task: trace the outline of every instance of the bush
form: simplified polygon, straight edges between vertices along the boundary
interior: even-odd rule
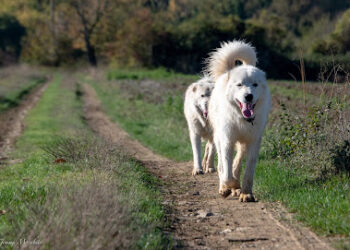
[[[329,102],[327,103],[307,108],[306,113],[299,115],[295,114],[290,111],[282,104],[282,111],[279,117],[279,121],[274,124],[269,132],[265,142],[267,149],[268,157],[281,159],[288,162],[291,166],[302,169],[319,177],[326,177],[330,175],[350,172],[350,136],[349,117],[343,116],[339,116],[345,107],[341,103]]]
[[[335,168],[335,173],[345,172],[350,175],[350,140],[344,140],[343,142],[338,145],[335,146],[331,151],[332,155],[331,156],[332,162]]]
[[[16,18],[16,17],[9,15],[4,15],[0,16],[0,48],[2,52],[14,57],[16,61],[19,57],[21,50],[21,41],[26,32],[25,28],[20,24]],[[0,61],[0,64],[5,63],[2,61]],[[4,56],[2,56],[3,60]]]

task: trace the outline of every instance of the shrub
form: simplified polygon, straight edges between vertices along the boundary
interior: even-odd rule
[[[290,163],[291,166],[305,170],[319,177],[325,177],[332,174],[349,173],[350,159],[350,138],[349,117],[341,115],[346,104],[333,101],[306,108],[306,113],[296,114],[287,109],[286,105],[281,103],[282,111],[279,117],[279,121],[275,123],[269,131],[266,137],[265,146],[267,147],[268,157],[281,159]]]
[[[0,17],[0,46],[1,52],[7,53],[13,57],[17,60],[20,54],[21,50],[21,42],[22,38],[25,34],[26,30],[25,29],[18,21],[14,16],[8,15],[3,15],[1,16]],[[5,56],[2,56],[2,60],[1,58],[0,64],[5,63],[2,61],[4,57]]]

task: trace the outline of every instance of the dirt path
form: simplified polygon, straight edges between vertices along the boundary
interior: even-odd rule
[[[256,248],[261,249],[331,249],[328,245],[307,229],[295,223],[282,207],[261,202],[251,203],[241,203],[236,199],[231,197],[226,199],[221,198],[218,194],[218,179],[217,174],[208,174],[199,176],[195,178],[191,176],[191,163],[177,163],[160,156],[154,153],[129,137],[125,131],[121,129],[119,125],[111,122],[109,118],[102,112],[100,103],[94,90],[88,85],[84,85],[84,111],[86,120],[95,132],[106,139],[122,145],[125,151],[134,155],[139,160],[155,175],[162,179],[164,183],[162,190],[164,194],[165,205],[169,207],[171,212],[168,216],[171,222],[169,230],[176,242],[175,248],[206,249],[237,249],[241,248],[250,249]]]
[[[28,95],[24,99],[18,106],[10,109],[0,114],[0,164],[7,161],[7,154],[11,149],[14,144],[15,140],[21,133],[23,129],[23,121],[27,114],[35,105],[40,99],[43,93],[48,86],[48,82],[44,83],[36,88]]]

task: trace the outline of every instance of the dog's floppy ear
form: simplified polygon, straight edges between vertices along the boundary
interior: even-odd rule
[[[192,90],[194,91],[192,92],[196,92],[196,86],[194,86]]]

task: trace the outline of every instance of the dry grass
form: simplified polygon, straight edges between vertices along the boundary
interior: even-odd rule
[[[31,208],[28,219],[21,232],[21,238],[29,241],[27,242],[40,241],[40,245],[36,245],[28,244],[22,245],[22,249],[41,249],[45,248],[64,249],[110,249],[114,248],[121,249],[130,248],[142,233],[135,228],[129,227],[132,223],[128,207],[123,202],[120,195],[117,194],[118,186],[109,176],[97,173],[93,178],[91,182],[85,183],[73,183],[67,186],[58,188],[50,188],[50,192],[44,204],[37,204],[37,206]]]
[[[72,163],[76,167],[84,167],[84,168],[109,170],[118,171],[118,167],[122,162],[131,160],[131,158],[121,152],[117,146],[111,143],[106,142],[101,139],[91,137],[91,135],[78,135],[77,137],[69,138],[56,136],[52,141],[52,142],[45,145],[41,148],[50,156],[51,156],[53,161],[62,161]]]
[[[21,200],[22,208],[8,212],[5,219],[12,224],[12,229],[5,237],[10,238],[16,235],[16,244],[14,248],[27,249],[125,249],[149,247],[157,249],[167,248],[170,242],[161,231],[163,225],[164,215],[156,187],[155,178],[148,173],[136,162],[126,155],[120,152],[119,147],[94,137],[83,136],[73,139],[56,137],[51,143],[42,147],[46,152],[41,161],[54,167],[61,168],[66,175],[61,175],[62,181],[50,181],[46,183],[39,196],[34,200]],[[20,213],[24,217],[24,221],[17,220]],[[19,244],[20,239],[25,239],[27,244]]]

